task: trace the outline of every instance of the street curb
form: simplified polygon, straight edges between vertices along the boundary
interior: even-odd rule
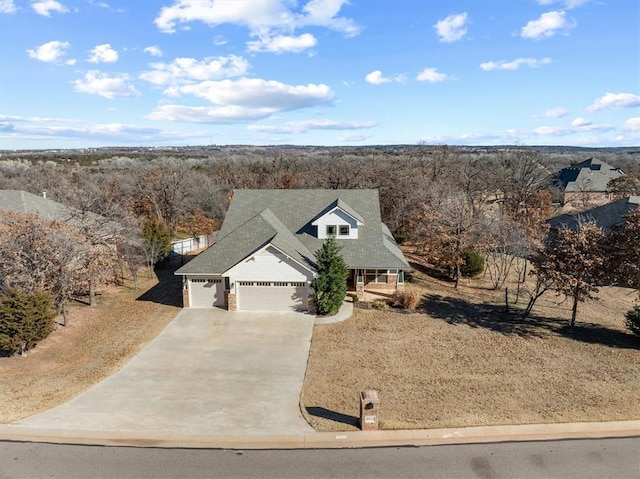
[[[16,424],[0,425],[0,441],[53,443],[59,444],[171,448],[252,449],[323,449],[398,446],[419,446],[482,443],[604,438],[640,436],[640,420],[629,421],[493,426],[484,426],[419,430],[396,430],[329,432],[316,432],[294,435],[191,435],[162,432],[74,430],[32,427]]]

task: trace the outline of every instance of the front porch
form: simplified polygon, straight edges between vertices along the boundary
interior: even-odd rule
[[[373,301],[377,299],[390,299],[396,291],[404,289],[404,271],[395,269],[351,269],[347,284],[347,294],[357,295],[359,301]]]

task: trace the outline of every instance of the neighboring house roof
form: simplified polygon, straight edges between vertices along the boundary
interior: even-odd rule
[[[23,214],[37,213],[44,219],[52,221],[54,220],[67,221],[72,217],[71,210],[63,204],[47,199],[42,196],[30,193],[20,190],[0,190],[0,209]]]
[[[337,207],[358,221],[358,239],[336,239],[342,247],[341,254],[350,269],[410,269],[388,228],[381,222],[378,190],[236,190],[227,213],[216,243],[177,271],[177,274],[222,274],[240,261],[270,243],[303,266],[314,268],[315,253],[325,241],[317,238],[315,229],[311,223],[319,217]]]
[[[564,227],[577,230],[581,224],[587,221],[593,221],[606,232],[617,226],[623,226],[625,223],[623,216],[627,215],[640,206],[640,196],[633,196],[597,207],[580,213],[572,214],[564,214],[550,219],[548,222],[552,228],[557,229]]]
[[[556,175],[555,182],[566,192],[575,192],[579,193],[588,192],[603,192],[607,191],[607,186],[610,180],[626,175],[623,171],[599,160],[591,158],[575,165],[563,169]]]
[[[24,191],[20,190],[0,190],[0,210],[5,210],[25,215],[30,214],[37,214],[43,219],[49,221],[59,221],[71,224],[78,227],[95,226],[99,227],[98,231],[103,235],[111,235],[122,232],[123,226],[114,221],[109,220],[104,216],[88,211],[83,212],[75,208],[67,206],[47,198]]]

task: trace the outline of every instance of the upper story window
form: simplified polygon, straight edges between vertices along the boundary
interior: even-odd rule
[[[336,225],[327,225],[326,228],[326,233],[327,237],[332,236],[336,236],[337,232],[337,228]]]
[[[349,225],[340,225],[339,228],[339,235],[342,236],[349,236],[350,232],[350,228]]]

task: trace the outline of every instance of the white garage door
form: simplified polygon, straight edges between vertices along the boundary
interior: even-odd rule
[[[284,311],[307,310],[307,298],[308,294],[306,282],[239,282],[238,291],[238,310],[245,310],[270,311]]]
[[[193,278],[189,280],[190,300],[190,307],[205,307],[224,306],[224,292],[222,279],[218,278]]]

